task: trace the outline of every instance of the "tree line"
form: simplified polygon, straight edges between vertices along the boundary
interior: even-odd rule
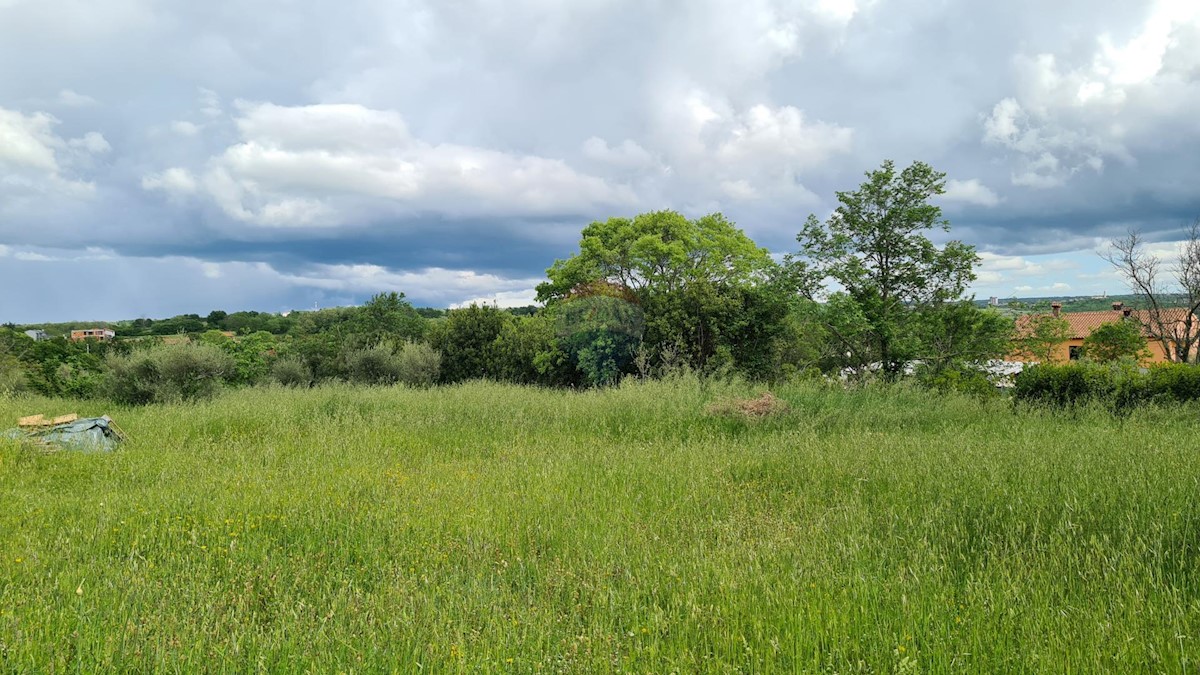
[[[190,333],[195,339],[180,345],[124,339],[108,343],[73,343],[61,338],[36,343],[11,330],[0,331],[0,388],[23,386],[50,395],[86,396],[100,393],[133,402],[190,397],[222,384],[250,384],[270,380],[299,387],[334,378],[364,383],[425,385],[485,378],[524,384],[564,387],[603,386],[629,375],[650,377],[681,370],[765,380],[834,373],[869,374],[889,381],[909,372],[935,386],[989,387],[979,365],[1012,353],[1014,336],[1012,318],[976,305],[966,293],[980,259],[973,247],[955,239],[936,246],[929,235],[951,229],[934,199],[945,191],[946,175],[919,161],[901,170],[887,160],[855,190],[837,193],[838,207],[825,221],[811,215],[797,234],[797,250],[777,260],[720,213],[691,218],[670,210],[593,222],[582,230],[577,254],[553,264],[536,293],[541,306],[512,311],[484,305],[451,310],[417,309],[399,292],[380,293],[361,306],[278,315],[246,312],[187,315],[157,322],[140,319],[123,328],[121,336]],[[1038,337],[1052,342],[1061,325],[1041,324]]]

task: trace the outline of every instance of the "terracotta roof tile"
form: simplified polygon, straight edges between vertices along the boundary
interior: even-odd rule
[[[1066,320],[1070,326],[1073,339],[1085,339],[1095,330],[1104,324],[1116,322],[1123,317],[1123,310],[1108,310],[1106,311],[1072,312],[1062,312],[1059,317]],[[1167,308],[1162,311],[1161,318],[1166,322],[1180,322],[1186,317],[1188,309],[1184,308]],[[1035,314],[1019,316],[1016,323],[1018,333],[1026,332],[1032,321],[1047,314]],[[1141,322],[1144,327],[1150,320],[1150,313],[1146,310],[1132,310],[1131,316]],[[1148,331],[1143,328],[1143,334],[1149,337]]]

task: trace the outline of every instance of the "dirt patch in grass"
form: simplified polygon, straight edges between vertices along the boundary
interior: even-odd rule
[[[706,414],[716,416],[751,420],[767,418],[785,413],[790,409],[786,401],[775,396],[770,392],[765,392],[756,398],[742,399],[722,399],[709,404],[705,409]]]

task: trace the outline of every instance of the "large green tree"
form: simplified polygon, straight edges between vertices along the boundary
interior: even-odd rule
[[[592,223],[582,230],[579,253],[568,259],[557,261],[547,272],[549,280],[538,287],[539,300],[553,304],[573,301],[589,293],[588,288],[615,288],[628,293],[629,301],[640,306],[644,323],[644,348],[657,359],[665,352],[682,355],[691,366],[702,367],[716,354],[734,355],[732,328],[738,326],[747,309],[760,314],[764,303],[747,291],[767,283],[778,269],[767,253],[720,213],[690,219],[675,211],[656,211],[629,218],[613,218]],[[596,335],[604,344],[579,354],[595,355],[601,346],[608,350],[614,343],[611,336]],[[767,312],[781,321],[785,312]]]
[[[973,268],[979,259],[973,247],[953,240],[938,248],[926,234],[932,230],[949,231],[949,223],[931,199],[944,192],[946,175],[919,161],[899,172],[889,159],[878,169],[865,174],[867,179],[857,190],[837,193],[838,207],[824,223],[811,214],[797,238],[800,245],[799,255],[788,257],[794,279],[805,296],[815,299],[825,296],[830,281],[841,287],[860,309],[870,327],[871,360],[878,361],[886,373],[893,376],[901,372],[905,362],[919,354],[917,320],[919,311],[961,298],[974,277]]]

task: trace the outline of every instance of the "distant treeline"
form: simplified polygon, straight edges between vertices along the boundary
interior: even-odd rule
[[[294,387],[330,380],[421,386],[483,378],[530,385],[565,387],[604,386],[627,376],[652,377],[683,370],[762,381],[848,374],[893,380],[911,373],[932,387],[995,392],[981,365],[1014,352],[1014,323],[1011,314],[980,306],[965,293],[980,259],[973,247],[954,240],[935,248],[925,232],[950,227],[930,198],[942,193],[946,176],[919,162],[901,171],[887,161],[856,191],[838,193],[839,207],[824,223],[811,215],[797,235],[799,250],[779,261],[720,213],[691,218],[670,210],[593,222],[582,230],[578,253],[552,265],[536,294],[541,306],[509,310],[477,305],[448,311],[413,307],[400,292],[380,293],[361,306],[279,314],[225,311],[109,324],[120,336],[111,342],[71,342],[60,336],[79,324],[41,326],[53,339],[35,342],[13,328],[0,331],[0,390],[31,389],[48,395],[103,396],[132,403],[200,397],[222,386],[272,381]],[[1047,317],[1026,349],[1049,351],[1064,339],[1062,321]],[[1088,352],[1118,355],[1145,347],[1138,334],[1132,347],[1097,345]]]
[[[241,335],[263,332],[279,335],[288,334],[305,311],[293,311],[285,314],[253,311],[238,311],[230,313],[220,310],[215,310],[204,316],[193,314],[184,314],[162,319],[142,318],[118,321],[76,321],[55,323],[15,324],[5,324],[4,327],[21,332],[28,330],[42,330],[52,337],[69,335],[71,331],[92,328],[109,328],[115,331],[119,338],[189,334],[196,335],[208,330],[228,331]],[[426,307],[414,308],[422,318],[433,319],[444,317],[449,310]],[[504,308],[506,312],[516,315],[532,315],[538,311],[538,307],[531,305],[526,307]]]

